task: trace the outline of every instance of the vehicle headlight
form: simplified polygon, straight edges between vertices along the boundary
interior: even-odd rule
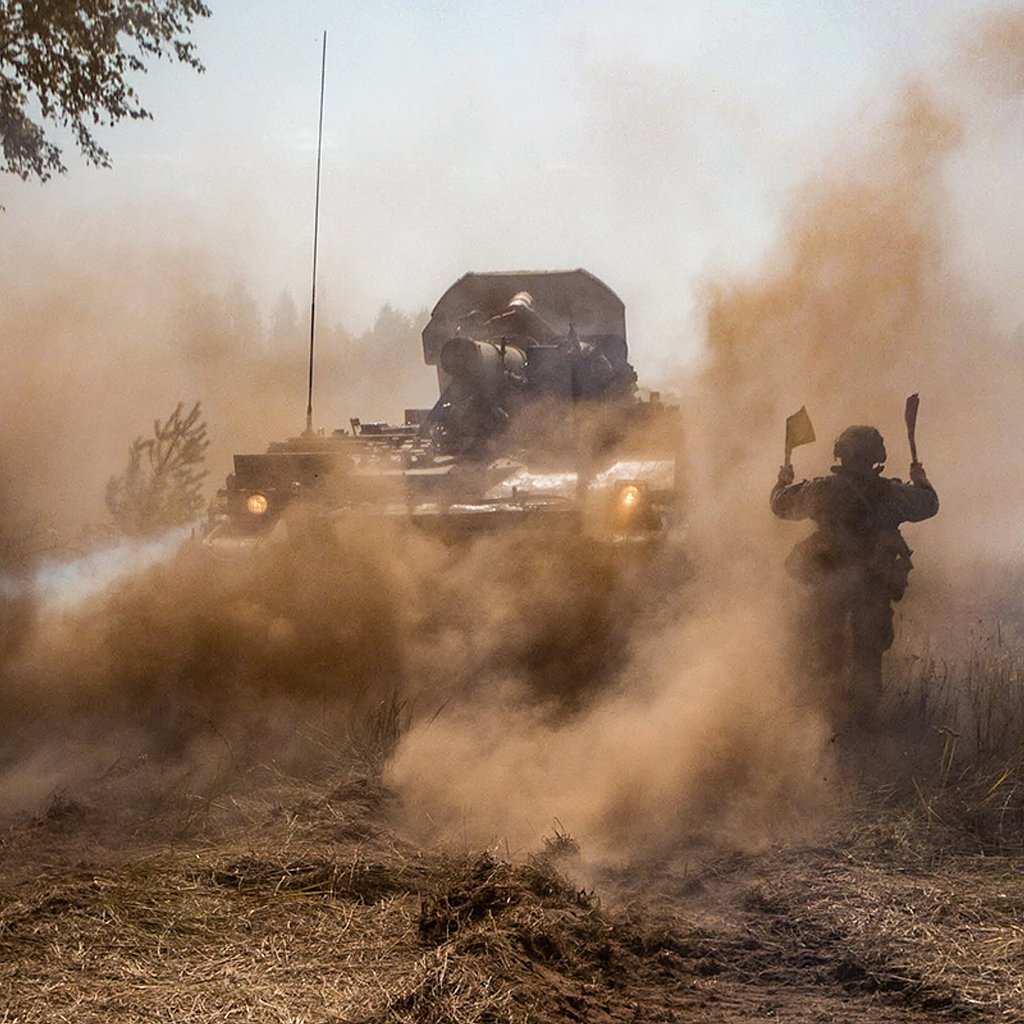
[[[618,503],[621,509],[627,512],[635,510],[639,505],[642,497],[640,488],[634,484],[628,484],[620,488],[618,496]]]
[[[255,516],[262,516],[267,512],[268,506],[268,501],[265,495],[258,493],[253,493],[248,498],[246,502],[246,506],[249,513]]]

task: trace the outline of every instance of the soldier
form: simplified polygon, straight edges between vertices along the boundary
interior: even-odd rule
[[[893,643],[893,602],[901,599],[906,588],[912,553],[898,530],[901,523],[927,520],[938,512],[938,498],[920,462],[911,462],[909,483],[880,476],[887,456],[881,434],[872,426],[850,426],[835,441],[834,454],[839,462],[829,476],[795,483],[792,465],[782,466],[770,500],[773,513],[783,519],[813,519],[818,530],[796,546],[785,564],[791,576],[810,586],[807,621],[811,668],[834,685],[830,694],[838,730],[848,725],[860,729],[872,727],[881,690],[881,656]]]

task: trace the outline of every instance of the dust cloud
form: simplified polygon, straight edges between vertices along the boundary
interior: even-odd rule
[[[579,537],[528,533],[488,537],[455,549],[427,536],[379,523],[342,527],[244,566],[214,564],[191,548],[58,611],[29,596],[5,600],[0,713],[8,726],[0,759],[0,809],[29,811],[57,787],[83,784],[143,759],[221,767],[271,758],[289,764],[400,732],[384,773],[400,800],[403,826],[422,837],[529,847],[556,828],[571,832],[594,858],[664,857],[702,834],[755,844],[822,814],[833,770],[823,709],[795,672],[785,642],[791,588],[779,569],[797,531],[770,518],[766,498],[781,458],[783,418],[806,403],[821,440],[795,454],[798,476],[827,472],[833,437],[850,422],[875,422],[886,437],[894,476],[910,458],[901,446],[903,397],[922,394],[918,446],[943,503],[939,519],[907,532],[919,555],[903,615],[925,617],[944,604],[970,566],[1020,548],[1016,509],[1024,483],[1005,471],[1017,454],[1004,441],[1019,427],[1020,344],[1000,325],[999,296],[977,284],[985,266],[965,267],[970,223],[958,221],[957,177],[998,122],[995,108],[1020,96],[1007,34],[986,24],[941,77],[907,82],[885,115],[869,115],[836,146],[831,161],[792,195],[777,245],[760,272],[745,280],[709,273],[702,292],[707,319],[702,367],[675,381],[684,403],[688,473],[684,529],[659,556],[630,560]],[[193,254],[156,250],[149,264],[126,259],[125,243],[92,240],[86,266],[27,246],[1,277],[12,312],[2,327],[12,402],[3,410],[4,500],[51,511],[58,536],[98,516],[102,482],[120,467],[125,443],[181,398],[200,397],[222,450],[211,455],[211,476],[224,476],[226,455],[297,430],[293,359],[244,347],[256,314],[243,291]],[[395,399],[385,360],[379,364],[380,396],[343,361],[320,387],[360,398],[356,415]]]
[[[91,222],[63,227],[58,238],[13,233],[0,253],[0,303],[6,313],[0,326],[0,350],[4,355],[4,402],[0,412],[0,497],[6,523],[13,512],[38,526],[37,546],[73,552],[82,547],[81,527],[104,521],[103,486],[110,476],[123,470],[130,441],[150,434],[154,419],[166,417],[179,401],[201,400],[212,444],[207,457],[211,489],[230,472],[232,452],[265,450],[269,441],[296,435],[305,425],[309,309],[286,293],[262,305],[216,253],[199,252],[186,242],[171,242],[137,228],[129,235],[97,218]],[[347,426],[348,415],[401,415],[403,407],[429,402],[434,376],[422,363],[415,320],[385,307],[372,328],[359,337],[344,330],[345,311],[325,304],[317,317],[320,348],[314,402],[316,427]]]
[[[373,521],[308,532],[292,517],[293,541],[251,562],[221,562],[187,544],[176,556],[67,607],[35,607],[3,662],[0,713],[7,724],[3,762],[14,781],[0,782],[6,810],[26,808],[61,775],[69,785],[109,768],[151,758],[199,767],[213,759],[244,767],[270,759],[299,769],[310,757],[341,756],[347,741],[374,743],[410,716],[429,720],[481,693],[501,695],[556,719],[594,699],[623,666],[644,595],[621,589],[613,556],[579,537],[511,533],[455,549],[425,534]],[[39,786],[27,788],[25,764],[48,765]]]
[[[391,764],[391,779],[406,796],[411,819],[440,834],[461,829],[478,841],[487,835],[526,844],[557,827],[567,829],[591,851],[607,857],[658,855],[703,832],[754,844],[820,816],[834,770],[822,708],[785,651],[793,594],[779,574],[788,547],[807,532],[771,519],[766,498],[782,456],[784,417],[807,404],[820,441],[794,455],[798,476],[825,475],[831,463],[831,439],[850,423],[874,423],[888,439],[889,474],[905,476],[909,457],[901,416],[906,395],[921,393],[918,448],[943,501],[939,519],[905,530],[919,563],[900,616],[903,631],[920,642],[924,622],[964,655],[981,579],[994,580],[990,567],[1020,551],[1018,512],[1024,481],[1008,473],[1021,423],[1019,341],[1000,328],[1000,298],[983,286],[987,263],[965,266],[970,223],[958,220],[958,177],[987,144],[1011,83],[1019,102],[1019,15],[984,24],[943,75],[906,81],[884,115],[868,116],[836,143],[826,167],[796,191],[762,271],[745,280],[711,275],[703,287],[707,343],[700,373],[677,382],[686,399],[689,459],[688,543],[698,566],[688,613],[643,640],[621,678],[623,690],[571,723],[538,723],[532,712],[489,704],[413,728]],[[985,88],[996,70],[1000,89]]]

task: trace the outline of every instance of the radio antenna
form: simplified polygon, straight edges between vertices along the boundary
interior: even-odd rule
[[[306,434],[312,434],[312,409],[314,358],[318,241],[323,124],[327,31],[323,30],[323,37],[320,94],[315,197],[313,244],[309,355],[307,408],[306,415]]]

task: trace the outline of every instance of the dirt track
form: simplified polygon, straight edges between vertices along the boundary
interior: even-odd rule
[[[390,798],[374,777],[349,767],[312,781],[265,773],[241,790],[208,798],[165,787],[143,812],[113,813],[110,786],[95,805],[57,799],[44,814],[8,824],[0,849],[0,1004],[3,1021],[442,1021],[745,1021],[829,1022],[1021,1020],[1024,1016],[1022,981],[1024,874],[1019,858],[979,854],[961,837],[929,830],[912,809],[877,808],[850,818],[807,843],[750,853],[693,845],[673,864],[625,868],[577,883],[580,854],[569,836],[555,836],[539,854],[509,863],[492,851],[419,850],[400,840],[388,825]]]

